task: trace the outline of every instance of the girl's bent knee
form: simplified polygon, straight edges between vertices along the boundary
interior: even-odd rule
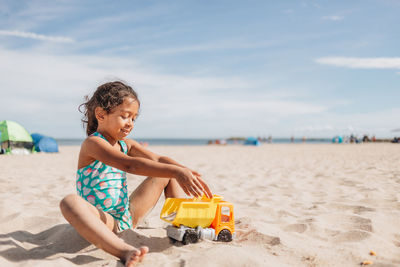
[[[79,196],[78,196],[74,194],[69,194],[60,201],[60,208],[63,213],[71,210],[72,208],[72,207],[76,206]]]

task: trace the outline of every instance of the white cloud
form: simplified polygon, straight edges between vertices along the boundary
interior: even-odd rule
[[[257,113],[268,114],[275,114],[275,116],[281,117],[297,115],[314,114],[322,112],[327,110],[327,107],[320,105],[313,104],[309,103],[305,103],[298,101],[293,101],[280,99],[266,100],[262,100],[254,99],[251,101],[247,101],[239,100],[231,101],[229,100],[225,101],[223,100],[219,102],[222,108],[230,112],[237,111],[245,112],[245,111],[254,113],[251,115],[256,115]]]
[[[400,57],[384,58],[385,57],[380,58],[376,57],[377,58],[365,58],[343,57],[325,57],[316,59],[316,62],[320,64],[337,66],[340,67],[356,68],[369,69],[400,69]]]
[[[343,18],[345,17],[336,15],[332,15],[330,16],[324,16],[323,18],[324,20],[339,21],[345,19]]]
[[[56,36],[51,36],[39,34],[31,32],[19,31],[0,30],[0,35],[6,36],[10,36],[38,40],[53,42],[68,43],[72,43],[75,41],[74,40],[68,37]]]
[[[295,129],[296,132],[316,132],[331,131],[335,129],[332,125],[328,124],[324,124],[326,125],[309,125],[297,127]]]
[[[170,48],[154,49],[156,50],[151,51],[152,53],[165,54],[171,54],[191,52],[202,52],[206,51],[225,50],[241,50],[263,48],[271,46],[276,43],[271,41],[257,42],[247,42],[232,40],[225,40],[223,41],[218,41],[211,43],[196,44],[192,45],[181,46],[177,46]]]
[[[16,120],[32,132],[39,132],[56,137],[83,137],[84,133],[79,120],[81,115],[76,109],[83,100],[83,96],[91,92],[97,86],[103,82],[119,78],[125,79],[136,87],[142,102],[142,109],[134,134],[139,137],[207,137],[239,135],[243,136],[271,134],[275,136],[284,136],[289,134],[311,136],[331,136],[344,133],[370,133],[379,136],[390,135],[390,130],[397,127],[399,110],[394,109],[366,114],[350,114],[344,115],[330,114],[331,108],[340,104],[329,101],[329,104],[296,99],[295,90],[286,90],[284,94],[271,89],[260,90],[259,88],[270,88],[265,82],[244,77],[176,75],[157,70],[129,58],[122,58],[95,56],[43,54],[36,50],[16,51],[0,48],[0,95],[3,100],[0,106],[1,119]]]
[[[171,74],[150,68],[140,62],[127,58],[121,58],[98,56],[44,54],[32,49],[25,51],[14,51],[0,48],[0,94],[3,100],[0,109],[1,119],[15,119],[31,131],[40,132],[56,137],[79,137],[83,134],[79,120],[80,115],[77,111],[77,107],[83,100],[83,96],[92,92],[95,87],[106,81],[122,78],[136,87],[142,102],[142,109],[136,133],[140,136],[151,137],[229,136],[236,133],[246,135],[255,131],[262,132],[259,125],[267,125],[292,116],[315,114],[326,111],[327,107],[304,101],[288,100],[294,97],[290,94],[278,94],[273,90],[259,90],[261,82],[243,77],[217,76],[200,76]]]

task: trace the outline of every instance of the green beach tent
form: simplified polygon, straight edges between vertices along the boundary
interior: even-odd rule
[[[5,120],[0,122],[0,144],[2,149],[7,153],[29,153],[33,151],[33,140],[31,136],[27,130],[18,123],[11,121]]]

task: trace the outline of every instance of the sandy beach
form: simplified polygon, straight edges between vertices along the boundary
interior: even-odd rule
[[[186,246],[171,243],[165,232],[166,223],[158,218],[164,200],[163,197],[138,229],[125,231],[120,237],[135,246],[148,245],[150,252],[140,266],[327,266],[359,266],[362,261],[372,261],[374,266],[400,266],[400,146],[392,144],[335,145],[331,144],[269,144],[258,147],[234,146],[150,146],[151,150],[171,157],[200,172],[211,187],[214,194],[218,194],[234,204],[237,238],[231,243],[204,241]],[[62,216],[57,205],[66,194],[75,193],[75,176],[79,146],[62,146],[58,154],[10,155],[0,157],[0,266],[124,266],[116,258],[87,243],[69,225]],[[130,193],[145,178],[128,174],[128,186]],[[374,251],[377,255],[370,255],[370,251]]]

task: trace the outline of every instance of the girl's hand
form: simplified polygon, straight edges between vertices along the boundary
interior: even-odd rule
[[[196,171],[189,169],[192,173],[194,175],[201,178],[203,176],[200,174]]]
[[[190,170],[186,168],[181,168],[181,170],[177,176],[176,179],[179,184],[183,190],[187,195],[191,195],[195,197],[201,197],[204,193],[208,198],[212,198],[212,194],[208,186],[202,179],[198,173]]]
[[[197,173],[196,171],[192,171],[192,173],[198,180],[201,184],[203,188],[203,192],[208,198],[212,198],[213,196],[212,192],[211,191],[208,186],[202,178],[201,174]]]

